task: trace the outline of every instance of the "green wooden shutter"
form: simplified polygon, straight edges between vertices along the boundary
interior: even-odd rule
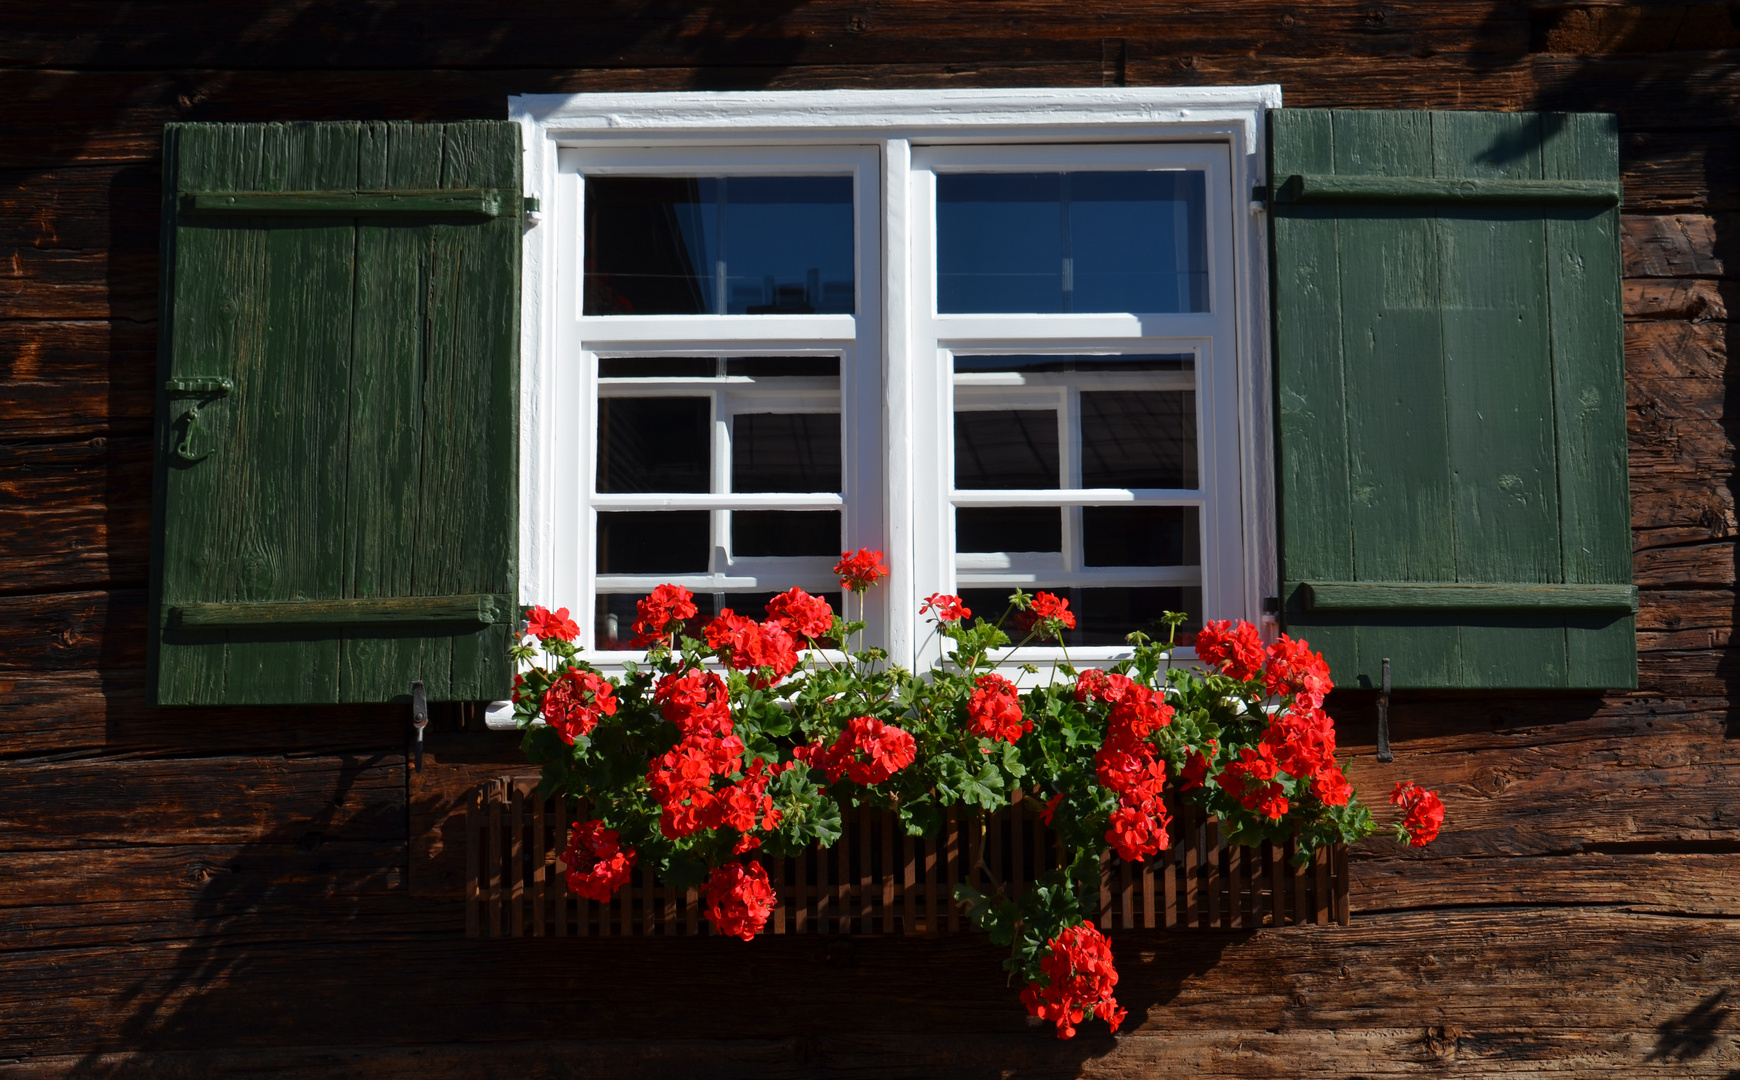
[[[164,137],[164,239],[153,637],[156,698],[161,704],[403,701],[419,679],[432,700],[501,699],[510,691],[509,629],[517,614],[517,392],[522,141],[511,122],[444,123],[171,124]]]
[[[1387,656],[1396,686],[1447,688],[1623,688],[1636,684],[1619,271],[1617,127],[1611,115],[1284,109],[1271,113],[1272,250],[1282,617],[1286,630],[1322,649],[1340,685],[1377,685]]]

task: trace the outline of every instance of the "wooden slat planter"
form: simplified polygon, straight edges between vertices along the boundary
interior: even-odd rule
[[[973,865],[981,840],[978,821],[952,812],[938,838],[908,838],[887,811],[847,812],[842,841],[798,858],[768,862],[779,900],[766,934],[938,934],[974,929],[952,899],[954,885],[964,880],[985,891],[997,880],[1015,895],[1057,863],[1056,842],[1030,799],[988,819],[983,839],[984,869]],[[476,937],[689,935],[710,932],[699,889],[670,889],[642,868],[608,905],[569,895],[556,866],[572,818],[568,801],[537,798],[537,776],[509,776],[489,781],[475,789],[467,813],[466,935]],[[1346,846],[1317,851],[1308,866],[1292,866],[1290,844],[1231,848],[1220,841],[1217,821],[1188,807],[1174,810],[1174,846],[1157,858],[1133,865],[1107,856],[1102,866],[1100,926],[1105,929],[1228,930],[1349,922]]]

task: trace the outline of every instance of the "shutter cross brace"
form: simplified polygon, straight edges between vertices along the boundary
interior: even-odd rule
[[[414,762],[414,771],[421,773],[424,739],[424,731],[428,724],[429,718],[425,688],[423,681],[417,680],[412,683],[412,724],[415,731]]]

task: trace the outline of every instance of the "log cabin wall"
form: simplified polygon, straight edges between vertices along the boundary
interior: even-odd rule
[[[1740,17],[1733,6],[1260,0],[919,3],[737,0],[709,4],[186,3],[66,1],[0,6],[0,639],[0,1077],[284,1075],[1075,1076],[1740,1075],[1740,713],[1736,713],[1733,379],[1727,363],[1740,240]],[[407,772],[405,709],[153,709],[144,702],[144,671],[161,125],[174,120],[502,118],[510,93],[563,91],[863,87],[1178,85],[1273,82],[1303,106],[1612,110],[1622,122],[1626,342],[1642,688],[1623,695],[1397,695],[1394,765],[1376,764],[1371,696],[1332,696],[1354,782],[1375,798],[1403,773],[1443,791],[1450,829],[1422,853],[1376,838],[1352,852],[1352,926],[1184,935],[1122,930],[1113,936],[1132,1022],[1115,1042],[1096,1024],[1067,1044],[1026,1021],[992,948],[978,938],[465,940],[454,822],[464,790],[518,761],[517,743],[454,708],[437,715],[425,773]]]

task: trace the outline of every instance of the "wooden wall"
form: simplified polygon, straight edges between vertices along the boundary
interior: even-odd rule
[[[0,1077],[273,1074],[297,1076],[1341,1076],[1740,1076],[1740,714],[1735,711],[1734,377],[1727,366],[1740,248],[1740,16],[1730,4],[1544,5],[1413,0],[1051,0],[486,3],[310,0],[217,4],[60,0],[0,5],[0,848]],[[1613,109],[1624,127],[1627,360],[1643,689],[1631,695],[1402,697],[1394,710],[1398,761],[1375,764],[1370,697],[1333,697],[1356,783],[1375,795],[1404,773],[1443,790],[1451,827],[1426,853],[1374,839],[1355,852],[1353,926],[1233,935],[1117,934],[1129,1033],[1060,1042],[1026,1022],[992,949],[977,940],[714,940],[466,941],[441,823],[458,789],[518,757],[513,741],[440,716],[425,774],[407,775],[403,710],[153,710],[142,699],[161,124],[173,120],[501,117],[513,92],[641,89],[1212,84],[1272,81],[1295,106]]]

